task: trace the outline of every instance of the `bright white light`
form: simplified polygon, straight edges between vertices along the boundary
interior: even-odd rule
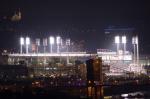
[[[51,69],[47,67],[48,68],[44,68],[47,70]]]
[[[26,45],[29,45],[30,43],[30,38],[28,37],[26,37]]]
[[[20,39],[20,44],[23,45],[24,45],[24,38],[22,36]]]
[[[122,36],[122,43],[125,44],[126,44],[126,36]]]
[[[132,37],[132,44],[135,44],[135,37]]]
[[[128,94],[123,94],[120,96],[124,97],[128,97]]]
[[[135,39],[135,43],[138,44],[138,37],[136,35]]]
[[[121,37],[117,36],[115,38],[115,43],[119,44],[120,42],[120,38]]]
[[[50,36],[50,44],[53,45],[54,44],[54,40],[55,40],[53,36]]]
[[[61,42],[61,38],[62,37],[58,36],[57,35],[56,40],[57,45],[59,45]]]
[[[132,40],[132,44],[138,44],[138,37],[136,36],[137,37],[133,37]]]
[[[61,53],[63,54],[55,53],[49,53],[51,54],[45,53],[41,53],[37,54],[33,53],[23,54],[10,54],[10,56],[31,56],[29,57],[33,56],[31,57],[35,56],[38,57],[39,56],[43,56],[41,57],[45,56],[56,57],[61,57],[59,56],[63,57],[67,57],[68,56],[73,57],[77,56],[80,57],[84,57],[91,56],[91,54],[87,54],[84,52],[78,52],[80,53],[77,52],[75,53],[68,53],[70,54],[66,53]]]

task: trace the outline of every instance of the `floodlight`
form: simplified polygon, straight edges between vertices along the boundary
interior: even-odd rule
[[[135,44],[138,44],[138,37],[136,35],[135,40]]]
[[[30,38],[28,37],[26,37],[26,54],[28,54],[29,50],[28,48],[30,43]]]
[[[60,51],[61,38],[62,37],[58,36],[56,37],[57,49],[57,53],[61,52]]]
[[[122,36],[122,43],[125,44],[126,44],[126,36]]]
[[[29,45],[30,43],[30,38],[28,37],[26,37],[26,45]]]
[[[50,44],[53,45],[54,44],[54,40],[55,40],[53,36],[50,36]]]
[[[132,43],[134,46],[133,45],[134,49],[134,65],[136,61],[138,65],[139,63],[139,43],[138,36],[134,36],[132,39]]]
[[[20,53],[21,55],[23,51],[22,47],[24,44],[24,38],[22,36],[20,39]]]
[[[132,44],[136,44],[136,41],[134,36],[132,39]]]
[[[117,36],[115,38],[115,43],[119,44],[120,42],[120,38],[121,37]]]
[[[51,45],[53,45],[55,40],[53,36],[49,36],[51,37],[49,38],[50,42],[49,41],[50,45],[50,52],[53,53],[53,46]]]
[[[24,38],[22,36],[20,39],[20,45],[24,45]]]
[[[56,40],[57,45],[59,45],[61,42],[61,38],[62,37],[58,36],[57,35]]]
[[[132,40],[132,44],[138,44],[138,37],[136,36],[137,37],[133,37]]]

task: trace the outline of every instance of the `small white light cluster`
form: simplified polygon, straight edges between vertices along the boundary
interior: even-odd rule
[[[21,44],[20,48],[20,52],[22,55],[23,50],[22,46],[25,45],[26,45],[26,53],[28,53],[28,47],[30,43],[30,38],[28,37],[25,38],[21,37],[20,40],[20,46]]]
[[[120,43],[120,37],[121,36],[116,36],[115,39],[115,43],[118,44]],[[122,36],[122,42],[121,43],[126,44],[127,43],[126,36]]]
[[[56,39],[56,44],[58,45],[62,45],[62,38],[59,36],[57,36]],[[49,38],[49,42],[51,45],[55,44],[55,37],[51,36]]]
[[[55,38],[52,36],[50,36],[49,40],[51,41],[49,42],[52,46],[54,44]]]
[[[136,36],[132,38],[132,44],[138,44],[138,37]]]
[[[30,39],[31,38],[27,37],[24,39],[22,36],[20,39],[20,45],[25,45],[23,44],[29,45],[30,43]]]

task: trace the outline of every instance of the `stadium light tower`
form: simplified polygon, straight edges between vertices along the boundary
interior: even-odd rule
[[[56,38],[57,49],[57,53],[61,52],[60,51],[61,38],[62,37],[58,36]]]
[[[69,49],[70,43],[70,39],[66,39],[67,52],[68,53],[67,58],[67,64],[69,64]]]
[[[136,51],[136,40],[134,36],[132,39],[132,43],[134,48],[132,49],[134,49],[133,52],[133,57],[134,63],[135,65],[136,57],[136,53],[135,55]]]
[[[119,50],[120,38],[121,37],[117,36],[115,38],[115,42],[117,45],[117,52],[119,55]]]
[[[40,44],[40,39],[38,37],[36,40],[37,52],[38,53],[40,51],[38,51]]]
[[[49,38],[50,42],[49,41],[50,45],[50,52],[53,53],[53,49],[52,51],[53,48],[52,48],[54,44],[54,40],[55,40],[53,36],[49,36],[51,37]]]
[[[67,52],[69,51],[70,41],[70,39],[66,39],[66,40]]]
[[[22,47],[24,44],[24,38],[22,36],[20,39],[20,54],[22,54],[23,50],[22,52]]]
[[[126,42],[127,44],[126,36],[122,36],[122,42],[124,46],[124,54],[125,56],[126,48]]]
[[[134,46],[134,65],[136,63],[139,67],[139,43],[138,36],[136,36],[132,38],[132,43]],[[140,73],[140,70],[139,71]]]
[[[47,42],[47,38],[44,38],[43,40],[44,52],[45,54],[46,50]]]
[[[137,46],[136,45],[137,51],[137,63],[139,66],[139,43],[138,36],[135,37],[135,42]]]
[[[30,38],[29,37],[26,37],[26,54],[30,53],[29,52],[29,50]]]

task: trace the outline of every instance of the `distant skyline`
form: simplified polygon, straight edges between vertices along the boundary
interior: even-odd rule
[[[95,50],[95,52],[97,48],[103,48],[108,42],[103,42],[105,37],[104,29],[108,28],[109,26],[124,27],[134,28],[136,33],[134,34],[138,34],[140,38],[140,53],[146,53],[150,54],[149,49],[150,51],[150,43],[149,36],[150,28],[149,30],[150,24],[150,3],[146,0],[112,0],[114,1],[109,0],[101,1],[102,0],[97,1],[89,0],[58,0],[54,1],[48,0],[41,1],[43,0],[2,0],[0,3],[0,48],[16,48],[19,44],[18,40],[21,35],[26,36],[26,35],[30,36],[34,38],[39,37],[43,38],[52,35],[58,35],[71,38],[73,40],[84,40],[86,48],[91,51]],[[21,19],[17,22],[12,21],[11,19],[19,10],[21,13]]]

